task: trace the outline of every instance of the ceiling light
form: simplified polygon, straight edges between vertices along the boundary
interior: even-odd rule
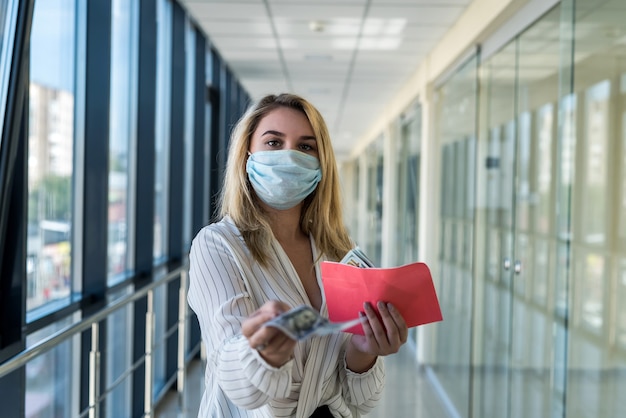
[[[323,32],[326,26],[324,22],[318,20],[314,20],[309,22],[309,29],[314,32]]]

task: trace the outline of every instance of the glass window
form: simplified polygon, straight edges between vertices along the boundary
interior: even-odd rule
[[[134,182],[133,158],[135,146],[136,118],[136,95],[137,53],[136,49],[137,3],[120,0],[112,0],[111,53],[110,129],[109,138],[109,175],[108,246],[108,284],[112,285],[124,278],[123,274],[132,268],[130,240],[132,205],[132,186]]]
[[[552,232],[550,227],[551,222],[553,187],[552,165],[555,127],[554,120],[554,106],[550,103],[538,108],[536,116],[537,120],[536,127],[537,149],[535,153],[536,157],[534,173],[534,186],[531,201],[535,208],[534,221],[534,226],[536,231],[541,234],[546,235]]]
[[[134,314],[133,305],[129,304],[124,308],[115,311],[106,319],[106,329],[108,350],[106,350],[107,359],[106,364],[106,390],[108,394],[106,398],[106,416],[113,418],[131,416],[132,392],[132,380],[133,374],[128,374],[131,368],[133,351],[132,350]],[[126,296],[132,294],[134,288],[130,287],[114,293],[109,296],[109,303]]]
[[[396,150],[398,163],[396,189],[398,204],[399,215],[395,221],[397,239],[395,244],[397,249],[394,264],[399,265],[416,261],[418,257],[418,230],[420,187],[420,173],[421,107],[415,104],[402,123],[400,131],[400,139]]]
[[[597,245],[603,245],[606,238],[607,204],[608,203],[607,176],[609,165],[608,141],[610,128],[609,113],[609,100],[611,84],[609,81],[603,81],[585,91],[585,126],[584,137],[581,142],[584,167],[580,172],[581,178],[581,198],[583,202],[594,202],[594,204],[580,206],[583,212],[580,225],[583,234],[580,238],[588,244]]]
[[[74,417],[79,416],[78,407],[80,389],[79,384],[80,357],[74,349],[80,337],[76,336],[73,340],[68,340],[28,362],[26,366],[25,401],[25,417]],[[27,347],[31,347],[35,344],[50,336],[56,332],[72,324],[73,318],[71,317],[33,333],[27,337]]]
[[[618,238],[623,254],[626,249],[626,163],[626,73],[623,73],[620,78],[620,84],[618,104],[618,122],[621,126],[621,132],[617,133],[621,146],[620,160],[618,166],[621,170],[618,176],[620,186],[618,192],[619,197],[616,202],[618,210],[619,227],[617,228]]]
[[[30,52],[30,75],[28,186],[27,290],[27,311],[44,306],[52,309],[68,303],[72,291],[71,268],[72,247],[70,238],[73,225],[72,209],[74,168],[73,164],[74,146],[75,68],[75,20],[76,11],[74,2],[69,0],[52,0],[44,2],[36,2],[33,17]]]
[[[157,84],[156,97],[155,158],[155,208],[154,231],[154,244],[153,253],[155,261],[162,259],[167,255],[168,225],[169,171],[169,148],[171,93],[171,51],[172,43],[171,39],[172,27],[172,3],[168,0],[159,0],[157,4],[157,59],[156,80]]]
[[[196,90],[195,81],[195,45],[196,41],[195,34],[195,29],[187,17],[185,31],[185,101],[184,154],[184,172],[183,239],[183,253],[188,252],[191,244],[193,205],[193,154],[195,134],[195,94]]]
[[[14,38],[15,18],[15,14],[17,3],[16,1],[0,0],[0,87],[0,115],[4,115],[6,103],[5,101],[10,67],[10,57],[13,50],[11,46]],[[3,117],[0,120],[0,133],[2,132],[3,124]]]
[[[365,252],[376,265],[380,265],[382,254],[382,245],[381,241],[382,231],[383,191],[383,137],[379,137],[370,145],[365,153],[366,157],[367,188],[366,201],[366,225],[365,230],[367,231],[365,235],[366,241],[359,244],[365,248]]]

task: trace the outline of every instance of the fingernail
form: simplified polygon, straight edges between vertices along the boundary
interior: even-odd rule
[[[377,303],[379,310],[382,309],[387,309],[387,307],[384,302],[380,301]]]
[[[387,303],[387,305],[386,305],[389,310],[394,310],[395,308],[395,306],[391,303]]]

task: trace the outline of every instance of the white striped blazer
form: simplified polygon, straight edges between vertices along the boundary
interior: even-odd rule
[[[275,239],[270,250],[271,257],[267,267],[263,267],[253,259],[241,235],[231,219],[227,218],[203,228],[193,240],[190,255],[190,286],[188,294],[189,305],[197,315],[207,352],[207,362],[205,376],[205,391],[200,404],[199,417],[243,417],[256,418],[285,417],[308,418],[318,406],[327,404],[335,417],[357,417],[371,410],[380,399],[384,384],[384,368],[382,356],[368,372],[360,374],[348,370],[345,363],[345,350],[349,335],[342,333],[321,337],[314,337],[298,343],[295,348],[294,358],[280,368],[273,367],[266,362],[241,334],[241,322],[268,300],[280,300],[294,307],[310,302],[297,273],[280,244]],[[318,283],[322,287],[319,264],[315,266]],[[323,299],[321,314],[327,317],[327,307]],[[313,259],[317,259],[317,250],[312,239]]]

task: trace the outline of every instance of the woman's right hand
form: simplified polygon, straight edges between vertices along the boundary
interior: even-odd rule
[[[264,327],[263,325],[268,321],[289,310],[291,306],[279,301],[268,301],[242,322],[242,335],[247,338],[251,347],[257,350],[267,363],[275,367],[280,367],[289,361],[292,357],[296,342],[278,329],[274,327]]]

